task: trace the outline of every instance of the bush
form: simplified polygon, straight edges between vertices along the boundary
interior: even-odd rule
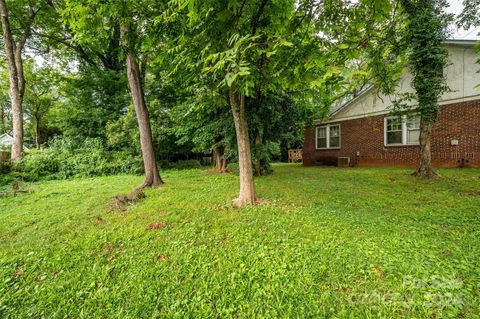
[[[6,174],[13,170],[12,169],[12,164],[10,160],[11,159],[1,160],[0,158],[0,174]]]
[[[178,170],[185,169],[189,169],[200,168],[203,166],[200,160],[182,160],[175,162],[171,162],[167,160],[161,160],[157,162],[159,168],[162,169],[180,169]]]
[[[29,181],[35,181],[41,179],[65,179],[73,177],[90,177],[106,175],[123,174],[130,174],[139,175],[144,173],[142,156],[135,156],[126,151],[120,152],[116,152],[108,151],[100,139],[88,138],[81,141],[63,137],[51,140],[47,148],[40,150],[31,150],[26,153],[20,164],[20,173],[16,173],[15,178],[18,178]],[[202,167],[199,160],[186,160],[173,163],[159,163],[162,168],[183,169],[199,168]],[[0,179],[0,183],[3,184],[10,182],[14,177],[10,174]]]
[[[111,157],[110,164],[109,174],[128,174],[139,175],[143,174],[144,170],[143,165],[143,160],[141,156],[134,156],[128,152],[124,151],[125,152],[113,152]]]
[[[0,174],[0,189],[7,185],[10,186],[13,181],[16,180],[20,180],[24,177],[23,176],[20,172],[12,171],[8,173],[6,173]]]
[[[184,169],[201,168],[202,166],[199,160],[182,160],[184,161],[179,161],[175,163],[171,163],[169,167],[169,168],[176,169]]]
[[[21,162],[21,170],[24,174],[24,178],[28,180],[36,180],[40,178],[55,179],[63,179],[73,177],[87,177],[116,174],[139,174],[143,172],[143,168],[141,158],[138,159],[124,152],[110,152],[106,150],[100,139],[88,138],[82,141],[78,141],[68,138],[58,138],[53,140],[49,143],[49,147],[42,150],[33,150],[28,152]]]

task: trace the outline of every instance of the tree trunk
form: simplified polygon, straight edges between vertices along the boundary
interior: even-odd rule
[[[35,140],[36,148],[39,149],[40,149],[40,128],[39,121],[37,118],[35,121]]]
[[[128,83],[131,93],[139,129],[141,149],[144,165],[145,175],[145,179],[143,183],[136,188],[139,189],[152,186],[157,187],[164,183],[163,182],[160,176],[155,157],[153,144],[153,140],[149,116],[148,110],[146,105],[139,67],[134,55],[131,49],[131,45],[129,39],[131,36],[129,27],[122,27],[122,40],[126,50],[126,62]]]
[[[225,147],[223,146],[218,146],[213,148],[212,157],[212,163],[214,167],[216,172],[221,173],[225,173],[226,171],[226,166],[227,162],[225,156]]]
[[[221,170],[221,151],[221,147],[217,146],[213,148],[213,161],[212,161],[216,172],[220,172]]]
[[[214,147],[212,150],[212,164],[216,171],[218,168],[220,160],[220,151],[219,147]]]
[[[22,47],[17,46],[14,53],[15,63],[17,74],[18,84],[18,88],[21,100],[23,101],[24,96],[25,92],[25,87],[26,81],[24,75],[24,70],[22,56],[21,57],[24,43],[20,44]]]
[[[433,169],[431,161],[431,142],[432,128],[433,124],[426,122],[422,117],[420,128],[420,164],[418,170],[413,174],[417,177],[430,179],[437,176]]]
[[[7,130],[6,129],[7,126],[6,113],[4,106],[2,106],[4,105],[0,106],[0,118],[1,124],[0,133],[6,133]]]
[[[224,173],[227,171],[228,160],[227,159],[225,156],[225,154],[222,159],[221,168],[221,172]]]
[[[261,176],[262,174],[261,155],[261,146],[262,148],[261,142],[261,138],[259,132],[257,131],[255,138],[255,154],[256,158],[255,167],[256,174],[257,176]]]
[[[239,196],[235,201],[235,205],[238,207],[246,205],[252,205],[256,204],[257,200],[253,176],[251,152],[249,138],[248,125],[246,117],[244,96],[237,90],[230,87],[229,96],[236,132],[240,175],[240,192]]]
[[[8,14],[8,11],[5,0],[0,0],[0,9],[1,21],[3,33],[4,47],[7,63],[7,67],[9,78],[9,95],[11,100],[12,112],[13,134],[13,140],[11,156],[12,161],[16,161],[21,160],[23,148],[23,120],[22,109],[23,95],[25,84],[23,73],[23,66],[21,58],[21,47],[17,49],[11,33]],[[18,73],[22,71],[22,75]]]

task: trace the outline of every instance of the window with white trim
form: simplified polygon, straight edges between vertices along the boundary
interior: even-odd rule
[[[386,133],[386,144],[388,145],[401,144],[403,143],[403,122],[401,117],[390,117],[392,118],[387,118],[385,123],[386,129],[385,127]]]
[[[415,145],[419,143],[420,129],[420,116],[418,115],[408,116],[405,115],[401,116],[386,117],[384,121],[384,142],[386,146],[391,145],[407,145],[411,144]]]
[[[416,115],[418,116],[411,117],[407,119],[407,144],[417,144],[419,143],[420,131],[420,116]]]
[[[316,149],[323,149],[340,148],[340,140],[341,132],[339,124],[329,125],[321,126],[316,128]]]

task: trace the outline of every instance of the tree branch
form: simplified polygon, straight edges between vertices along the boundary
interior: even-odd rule
[[[260,5],[258,10],[254,17],[253,17],[251,25],[252,27],[252,31],[251,35],[254,36],[256,33],[258,27],[259,21],[262,15],[268,0],[263,0]]]

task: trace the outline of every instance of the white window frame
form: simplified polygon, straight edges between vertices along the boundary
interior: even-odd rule
[[[409,145],[419,145],[419,141],[418,139],[418,142],[409,142],[408,139],[408,132],[411,131],[415,130],[418,131],[419,135],[419,139],[420,138],[421,125],[420,122],[418,128],[412,129],[411,130],[408,126],[408,122],[409,118],[407,116],[405,120],[406,122],[406,144]],[[420,115],[418,114],[414,114],[414,117],[419,117],[419,122],[420,120]]]
[[[326,124],[328,125],[323,125],[315,127],[315,145],[317,150],[337,149],[341,149],[341,125],[339,124]],[[330,147],[330,127],[338,127],[339,133],[339,145],[334,147]],[[319,128],[326,128],[326,147],[318,147],[318,132]]]
[[[385,117],[384,120],[384,145],[385,147],[394,146],[406,146],[419,145],[419,142],[409,143],[407,133],[408,135],[408,117],[407,115],[403,115],[401,116],[393,116]],[[387,124],[388,120],[392,119],[396,119],[397,118],[401,118],[402,124],[402,142],[400,143],[394,143],[388,144],[387,141]],[[418,114],[413,114],[409,116],[421,116]]]

